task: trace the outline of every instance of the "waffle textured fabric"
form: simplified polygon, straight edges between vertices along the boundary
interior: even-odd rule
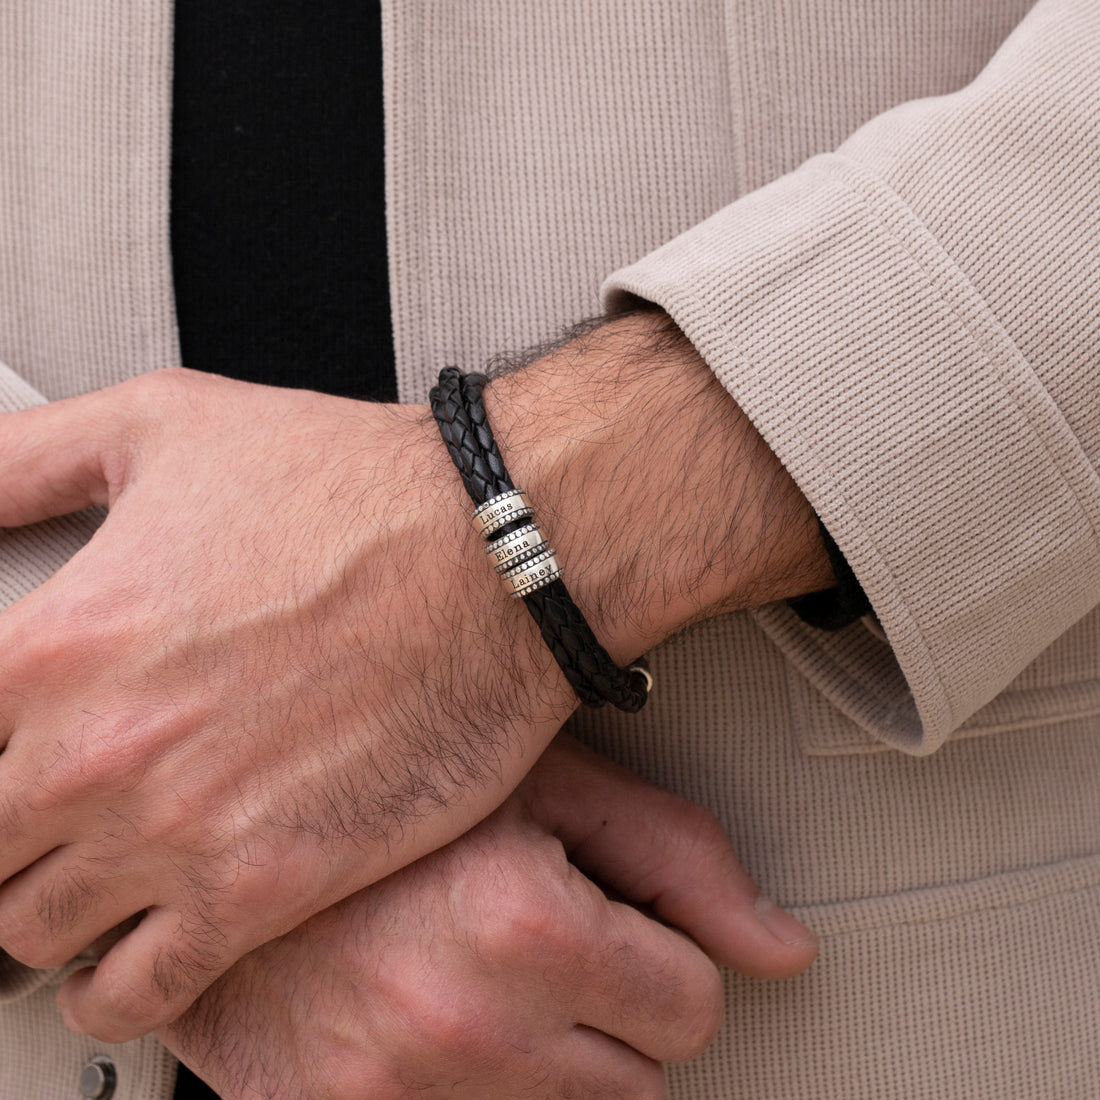
[[[644,298],[668,309],[795,476],[856,572],[877,614],[834,635],[815,634],[782,607],[712,619],[666,643],[650,659],[659,688],[643,715],[583,714],[574,727],[591,744],[717,812],[763,888],[818,931],[822,956],[805,976],[775,985],[730,977],[724,1032],[703,1058],[667,1071],[674,1100],[1081,1100],[1096,1094],[1100,1057],[1100,581],[1097,372],[1100,356],[1100,8],[1093,0],[600,0],[390,0],[383,9],[390,275],[398,380],[403,400],[422,400],[440,363],[475,366],[491,355],[554,335],[573,320]],[[179,360],[168,239],[172,11],[168,0],[8,0],[0,12],[0,356],[0,408],[89,390]],[[0,959],[0,1097],[68,1095],[95,1043],[65,1033],[51,1007],[60,973],[33,973]],[[94,514],[3,535],[0,594],[11,601],[52,573],[95,528]],[[121,1100],[167,1100],[174,1066],[152,1039],[114,1049]]]

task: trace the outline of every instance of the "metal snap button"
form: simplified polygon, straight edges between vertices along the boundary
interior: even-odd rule
[[[117,1074],[113,1062],[107,1056],[96,1055],[82,1069],[79,1080],[80,1094],[89,1100],[108,1100],[114,1094],[117,1083]]]

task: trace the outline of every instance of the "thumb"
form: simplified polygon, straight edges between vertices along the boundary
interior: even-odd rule
[[[614,889],[631,902],[648,905],[663,919],[688,934],[716,960],[750,977],[777,978],[795,975],[810,965],[818,950],[813,934],[792,916],[761,896],[760,889],[740,864],[721,825],[708,811],[653,785],[564,736],[558,736],[528,778],[528,795],[534,817],[562,841],[573,863],[596,880]]]

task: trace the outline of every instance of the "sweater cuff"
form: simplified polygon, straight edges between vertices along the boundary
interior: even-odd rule
[[[1057,406],[979,294],[917,217],[883,181],[849,157],[831,153],[742,199],[610,279],[604,289],[607,309],[626,309],[639,298],[658,304],[674,319],[788,469],[846,557],[872,605],[885,636],[862,623],[825,636],[801,623],[785,605],[759,611],[761,625],[828,696],[874,736],[908,752],[929,753],[1100,599],[1100,493],[1095,473]]]

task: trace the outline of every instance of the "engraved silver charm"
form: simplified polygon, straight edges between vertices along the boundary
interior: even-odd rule
[[[510,523],[531,518],[534,514],[531,505],[522,490],[514,489],[491,498],[476,508],[473,514],[474,525],[479,535],[486,538]]]
[[[562,571],[553,550],[549,548],[534,557],[503,572],[502,577],[512,586],[512,595],[517,598],[521,598],[547,585],[561,577]]]
[[[501,573],[549,548],[536,524],[530,524],[490,542],[485,551],[494,563],[496,572]]]

